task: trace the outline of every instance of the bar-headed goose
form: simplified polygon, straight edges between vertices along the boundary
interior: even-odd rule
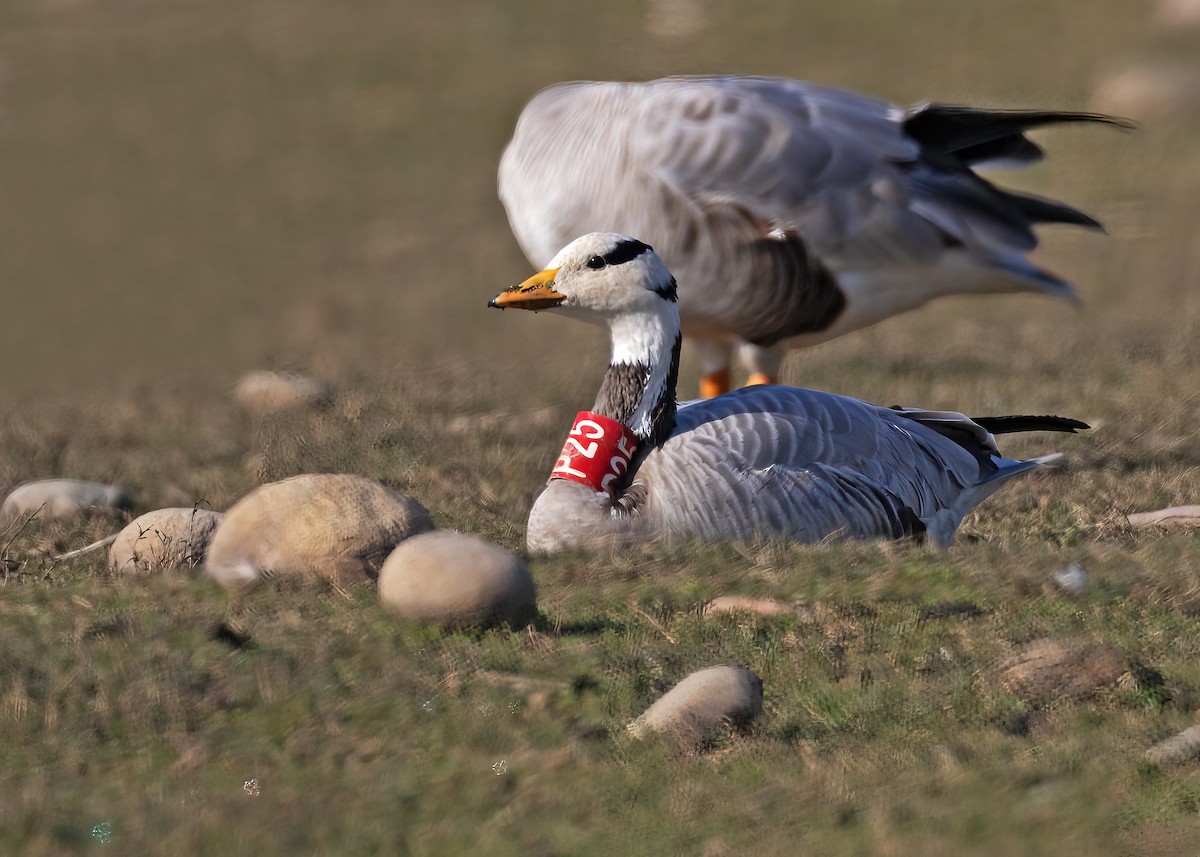
[[[1085,424],[1057,417],[1008,417],[972,420],[960,414],[885,408],[840,395],[784,386],[757,386],[676,407],[675,393],[681,338],[675,279],[653,249],[635,238],[596,232],[575,240],[555,256],[547,269],[493,298],[489,306],[551,311],[609,327],[612,359],[591,411],[579,413],[548,483],[531,510],[527,538],[530,550],[552,551],[612,540],[701,538],[720,541],[770,532],[809,543],[832,537],[901,537],[926,534],[941,546],[949,543],[964,514],[1014,476],[1034,469],[1055,457],[1017,460],[1000,457],[991,432],[1043,429],[1073,431]]]
[[[729,390],[731,350],[738,346],[756,384],[776,379],[785,348],[811,345],[863,328],[947,294],[1035,292],[1072,299],[1071,285],[1030,263],[1025,256],[1037,243],[1032,227],[1045,222],[1099,227],[1094,219],[1064,204],[1000,189],[974,173],[974,167],[1002,162],[1023,166],[1040,160],[1042,150],[1025,136],[1025,130],[1060,122],[1128,123],[1095,114],[1035,111],[999,111],[935,104],[903,109],[865,96],[788,79],[729,77],[678,77],[642,83],[579,82],[554,85],[535,96],[523,110],[499,166],[498,189],[516,239],[533,265],[542,266],[556,251],[578,235],[600,230],[636,235],[653,245],[679,279],[682,332],[699,346],[705,397]]]

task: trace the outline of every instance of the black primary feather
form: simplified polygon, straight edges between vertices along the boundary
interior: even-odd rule
[[[1090,429],[1088,424],[1074,419],[1051,415],[1013,415],[996,417],[971,417],[974,422],[993,434],[997,434],[1032,431],[1049,431],[1069,433]]]
[[[999,158],[1012,158],[1028,162],[1041,156],[1040,148],[1023,136],[1026,130],[1054,124],[1089,122],[1130,129],[1135,125],[1128,120],[1096,113],[1063,111],[1009,110],[992,110],[945,104],[929,104],[909,110],[902,125],[906,133],[921,143],[927,154],[954,155],[967,165]]]

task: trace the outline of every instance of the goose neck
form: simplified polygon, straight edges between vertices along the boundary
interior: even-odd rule
[[[655,315],[647,313],[619,318],[610,323],[613,354],[592,411],[625,424],[636,436],[641,444],[659,445],[669,436],[675,425],[676,391],[681,343],[677,311],[672,319],[669,310]]]

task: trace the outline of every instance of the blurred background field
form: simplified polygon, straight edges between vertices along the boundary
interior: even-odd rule
[[[486,352],[547,353],[578,336],[538,322],[491,318],[479,302],[528,268],[510,237],[494,191],[496,161],[520,107],[538,88],[561,79],[634,79],[689,72],[781,74],[864,90],[903,104],[929,99],[1007,106],[1087,108],[1099,81],[1131,60],[1197,48],[1195,30],[1179,35],[1155,25],[1150,4],[1112,3],[1081,11],[1071,3],[723,4],[689,0],[610,4],[596,9],[536,2],[424,6],[390,3],[61,2],[10,4],[3,16],[0,159],[5,250],[0,259],[8,323],[0,344],[5,394],[62,395],[180,381],[220,386],[263,360],[346,373],[390,366],[407,373]],[[1048,131],[1051,164],[1012,178],[1019,186],[1069,199],[1108,223],[1112,241],[1064,230],[1051,234],[1046,259],[1077,281],[1089,302],[1084,317],[1045,303],[1002,300],[947,308],[923,324],[934,330],[972,316],[1043,319],[1059,336],[1084,341],[1126,296],[1140,309],[1188,299],[1196,274],[1183,215],[1199,181],[1194,147],[1174,122],[1148,125],[1134,138],[1091,128]]]
[[[0,533],[0,560],[12,559],[0,598],[0,784],[0,840],[11,854],[94,850],[93,824],[110,823],[124,853],[463,853],[745,853],[882,854],[1195,853],[1200,844],[1200,783],[1189,766],[1160,772],[1139,759],[1146,745],[1192,722],[1198,699],[1200,545],[1194,535],[1131,532],[1121,513],[1200,501],[1200,206],[1200,105],[1187,99],[1130,98],[1113,76],[1166,67],[1174,81],[1200,75],[1200,27],[1147,2],[741,2],[315,2],[311,0],[9,0],[0,14],[0,488],[48,475],[119,481],[134,491],[138,510],[200,502],[222,510],[258,483],[308,471],[359,472],[413,493],[443,526],[472,530],[519,549],[527,510],[575,410],[588,405],[606,362],[603,334],[557,318],[487,311],[487,298],[530,274],[495,198],[495,165],[521,106],[539,87],[564,79],[641,79],[677,73],[777,74],[857,89],[903,104],[932,99],[989,106],[1113,110],[1143,121],[1135,134],[1078,126],[1039,132],[1047,162],[998,181],[1075,204],[1104,222],[1109,235],[1047,228],[1037,259],[1078,286],[1081,307],[1028,297],[951,300],[789,359],[785,380],[871,399],[977,413],[1063,413],[1094,425],[1087,436],[1015,438],[1007,452],[1067,452],[1067,469],[1011,487],[970,518],[948,555],[895,546],[745,547],[535,562],[543,616],[529,634],[441,635],[390,622],[367,590],[340,595],[314,583],[229,604],[216,587],[180,574],[146,582],[110,578],[99,555],[56,565],[45,558],[110,532],[111,520]],[[733,660],[757,669],[768,684],[762,725],[700,757],[628,744],[622,725],[691,668]],[[1164,692],[1131,685],[1099,700],[1034,712],[987,685],[990,666],[1030,638],[1067,632],[1116,643],[1162,674]],[[331,383],[334,403],[324,410],[258,418],[241,413],[229,392],[240,374],[261,366],[304,371]],[[815,621],[702,619],[696,606],[727,590],[828,606]],[[1053,590],[1047,576],[1073,560],[1086,564],[1094,585],[1078,598]],[[986,609],[982,619],[917,621],[922,606],[966,601]],[[545,680],[519,692],[470,678],[480,668]],[[232,648],[212,631],[233,620],[255,644]],[[685,364],[683,392],[695,390],[696,367]]]

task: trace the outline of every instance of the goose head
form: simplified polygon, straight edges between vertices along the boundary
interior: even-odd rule
[[[558,252],[544,270],[498,295],[489,302],[489,307],[549,310],[592,323],[609,324],[625,316],[640,315],[656,316],[677,314],[675,281],[667,267],[650,246],[635,238],[611,233],[598,232],[582,236]]]
[[[559,251],[544,270],[490,300],[490,307],[549,311],[609,327],[612,349],[610,365],[593,411],[624,423],[644,442],[660,443],[674,427],[675,396],[680,344],[680,326],[675,280],[659,256],[645,243],[629,236],[597,232],[580,237]]]

